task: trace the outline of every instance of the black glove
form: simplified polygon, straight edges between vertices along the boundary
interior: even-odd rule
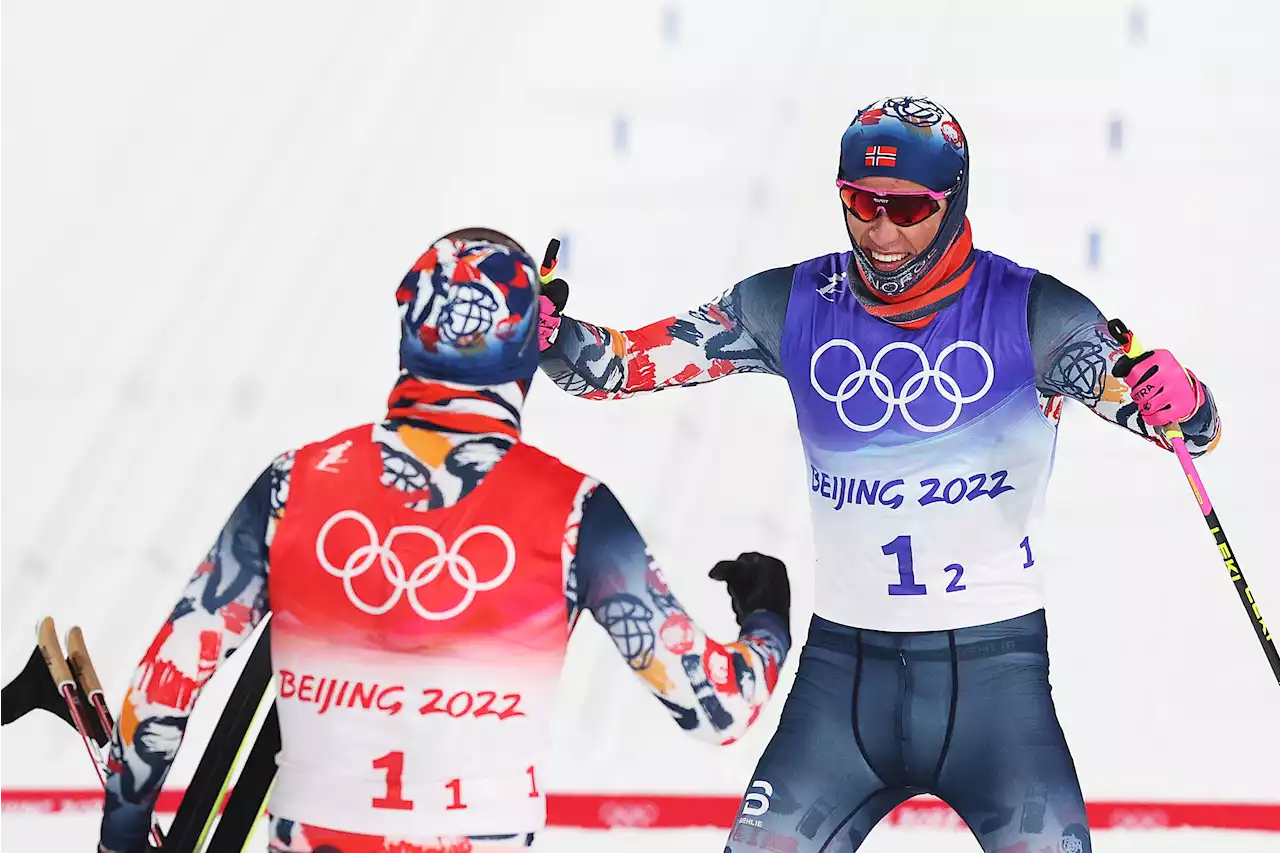
[[[748,552],[739,555],[738,559],[720,561],[709,571],[709,578],[724,582],[727,586],[736,618],[740,627],[749,613],[763,609],[780,616],[789,629],[790,591],[789,581],[785,564],[776,558],[755,552]]]

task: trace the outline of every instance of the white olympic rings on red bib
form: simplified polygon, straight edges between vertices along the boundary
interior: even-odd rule
[[[422,525],[402,525],[394,527],[381,542],[374,524],[363,514],[353,509],[335,513],[322,527],[316,541],[316,556],[326,572],[342,580],[347,597],[356,608],[369,615],[381,615],[391,610],[406,593],[409,604],[421,618],[431,621],[445,621],[456,617],[469,607],[479,592],[490,591],[502,585],[511,575],[515,566],[516,550],[510,534],[495,525],[480,525],[467,530],[448,547],[439,533]],[[505,546],[506,560],[502,569],[494,579],[480,582],[473,563],[460,553],[463,547],[472,537],[491,534]],[[339,523],[346,520],[357,522],[365,531],[369,542],[352,551],[341,567],[334,565],[325,553],[325,543],[330,532]],[[447,567],[450,578],[463,590],[463,598],[449,609],[439,612],[429,610],[418,600],[417,590],[436,580]],[[387,601],[379,605],[372,605],[359,598],[353,587],[353,580],[371,568],[375,561],[379,562],[384,576],[394,589]],[[396,538],[410,535],[422,536],[434,545],[436,554],[422,560],[409,572],[393,548]]]

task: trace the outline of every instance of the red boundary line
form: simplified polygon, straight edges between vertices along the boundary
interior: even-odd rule
[[[548,826],[602,829],[617,827],[658,828],[707,827],[729,828],[737,811],[740,798],[732,796],[649,794],[550,794],[548,798]],[[1092,829],[1126,828],[1133,829],[1198,828],[1280,832],[1280,803],[1096,802],[1087,805]],[[3,789],[0,793],[0,811],[7,813],[51,813],[67,811],[98,811],[104,798],[100,789]],[[962,829],[963,823],[947,805],[933,798],[919,797],[899,806],[884,821],[892,826]],[[163,791],[156,811],[171,815],[176,809],[183,791]]]

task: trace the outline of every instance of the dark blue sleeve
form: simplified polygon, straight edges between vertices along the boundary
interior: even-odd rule
[[[795,266],[771,269],[758,273],[739,282],[720,300],[726,311],[737,319],[759,346],[774,373],[782,375],[781,346]]]

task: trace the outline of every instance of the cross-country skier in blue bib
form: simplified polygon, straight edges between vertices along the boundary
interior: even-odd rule
[[[970,177],[967,139],[954,115],[923,97],[894,97],[861,110],[842,137],[836,188],[853,248],[751,276],[706,305],[635,331],[617,331],[562,316],[569,289],[562,281],[546,290],[541,333],[542,369],[567,391],[591,399],[614,399],[751,371],[779,375],[789,383],[806,456],[817,555],[814,621],[776,734],[758,764],[725,849],[726,853],[851,853],[888,811],[915,794],[934,793],[958,812],[986,851],[1089,853],[1091,845],[1081,788],[1050,694],[1041,563],[1036,560],[1037,527],[1052,466],[1062,397],[1074,398],[1105,418],[1162,445],[1160,426],[1179,422],[1194,455],[1210,451],[1219,437],[1219,421],[1209,390],[1165,350],[1141,359],[1124,384],[1110,373],[1123,351],[1094,303],[1056,279],[974,247],[966,210]]]

